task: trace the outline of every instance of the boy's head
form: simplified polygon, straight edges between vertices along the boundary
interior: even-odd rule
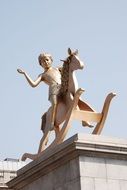
[[[50,67],[51,67],[53,60],[51,55],[47,53],[41,53],[38,58],[39,64],[45,69],[49,68]]]

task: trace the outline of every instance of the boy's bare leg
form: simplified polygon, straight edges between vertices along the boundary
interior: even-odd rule
[[[53,104],[52,107],[51,120],[51,130],[55,129],[54,128],[55,121],[56,113],[57,104]]]

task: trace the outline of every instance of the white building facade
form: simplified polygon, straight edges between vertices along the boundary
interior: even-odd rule
[[[22,161],[20,161],[17,159],[12,159],[8,158],[3,161],[0,161],[0,189],[4,187],[6,187],[6,183],[12,179],[17,176],[17,170],[18,170],[24,166],[26,165],[26,163]]]

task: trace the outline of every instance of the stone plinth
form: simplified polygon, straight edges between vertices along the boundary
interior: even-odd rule
[[[123,190],[127,190],[127,140],[114,138],[105,137],[96,135],[91,135],[77,134],[72,137],[56,147],[50,152],[46,152],[36,160],[31,162],[27,165],[18,171],[18,176],[6,184],[14,190],[69,190]]]

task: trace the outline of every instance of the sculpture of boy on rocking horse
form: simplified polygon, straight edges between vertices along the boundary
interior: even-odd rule
[[[69,55],[66,60],[63,61],[63,68],[54,68],[51,66],[53,61],[52,56],[47,53],[43,53],[39,55],[38,59],[40,65],[44,68],[44,72],[38,76],[38,77],[34,82],[26,72],[20,69],[16,69],[19,73],[24,75],[30,86],[35,87],[39,85],[42,81],[49,85],[49,99],[52,105],[51,106],[46,113],[43,114],[42,119],[42,123],[41,128],[44,134],[40,142],[38,153],[36,154],[25,153],[22,157],[22,160],[29,158],[33,160],[35,159],[43,153],[47,144],[50,132],[54,129],[56,134],[56,138],[47,149],[50,149],[64,141],[66,135],[71,125],[70,124],[71,120],[76,119],[82,121],[83,126],[94,127],[90,125],[90,122],[98,122],[92,134],[100,134],[107,116],[108,111],[110,103],[115,94],[111,93],[107,96],[101,113],[98,113],[85,102],[84,102],[79,98],[84,89],[78,89],[78,85],[77,80],[75,74],[75,70],[79,69],[83,69],[84,63],[79,59],[78,55],[78,51],[72,52],[70,48],[68,48],[68,53]],[[63,126],[61,128],[60,126],[63,122]]]

